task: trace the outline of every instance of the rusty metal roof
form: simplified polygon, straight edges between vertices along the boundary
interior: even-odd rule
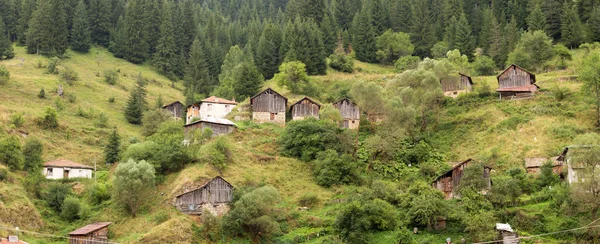
[[[94,169],[94,167],[73,162],[73,161],[62,159],[59,159],[55,160],[44,163],[44,167],[64,167],[71,168],[90,169]]]
[[[111,222],[99,222],[91,224],[90,224],[78,229],[74,231],[69,233],[69,235],[87,235],[103,228],[108,226],[113,223]]]

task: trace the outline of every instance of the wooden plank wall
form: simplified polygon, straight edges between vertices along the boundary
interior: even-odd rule
[[[319,115],[319,106],[316,104],[307,99],[303,99],[300,103],[295,104],[292,108],[292,116],[295,117],[310,117],[310,116],[314,117],[318,117]]]
[[[530,74],[523,70],[514,66],[511,67],[511,68],[504,73],[499,77],[499,87],[501,88],[514,87],[527,86],[533,84],[531,78]]]
[[[285,98],[269,90],[268,90],[252,99],[252,112],[261,112],[278,113],[286,111],[286,102]]]
[[[187,193],[181,196],[176,199],[176,205],[181,206],[184,210],[190,205],[199,205],[205,203],[218,204],[231,202],[233,197],[233,187],[222,179],[218,178],[213,180],[203,187]]]
[[[211,128],[213,132],[213,135],[229,134],[230,133],[233,131],[233,126],[224,125],[220,124],[208,123],[204,122],[200,122],[201,125],[202,123],[202,128]]]
[[[164,108],[173,114],[173,117],[177,117],[178,118],[182,117],[183,113],[183,107],[181,104],[178,103],[171,105],[166,108]]]
[[[360,115],[359,108],[347,100],[345,99],[343,100],[338,102],[334,104],[334,108],[335,106],[339,111],[343,119],[350,120],[358,120],[360,119]]]
[[[447,78],[442,80],[441,82],[442,90],[445,92],[450,91],[469,90],[471,89],[471,85],[468,79],[468,77],[464,76],[459,77],[461,78]]]

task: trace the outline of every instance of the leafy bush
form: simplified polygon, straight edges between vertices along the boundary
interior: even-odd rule
[[[342,51],[343,52],[335,52],[329,56],[330,62],[329,64],[331,68],[342,72],[351,73],[354,71],[354,60]]]
[[[100,204],[105,201],[109,200],[111,196],[107,185],[102,183],[96,183],[89,187],[88,190],[88,195],[87,193],[90,203],[91,203],[95,205]]]
[[[183,127],[181,121],[169,120],[160,125],[156,133],[147,139],[158,144],[159,148],[156,152],[153,162],[160,162],[160,172],[172,172],[180,169],[184,167],[186,163],[190,162],[191,158],[186,147],[183,145],[184,135]]]
[[[156,154],[160,147],[158,144],[152,141],[147,141],[139,143],[131,144],[125,151],[122,155],[122,160],[125,161],[132,159],[136,161],[144,160],[153,165],[156,169],[160,169],[160,162],[155,161]]]
[[[409,34],[401,32],[395,32],[389,29],[380,36],[376,38],[376,46],[377,50],[376,54],[381,63],[386,64],[390,64],[399,58],[405,56],[410,55],[413,53],[415,46],[411,43]]]
[[[217,242],[219,240],[221,228],[221,220],[214,215],[209,211],[205,209],[202,214],[202,219],[201,217],[202,224],[199,228],[194,224],[192,224],[192,229],[194,233],[194,239],[199,240],[209,240],[213,242]]]
[[[114,103],[115,102],[115,98],[114,97],[110,97],[109,99],[108,97],[108,102],[110,103]]]
[[[3,85],[7,83],[10,79],[10,72],[2,65],[0,65],[0,85]]]
[[[316,178],[317,184],[326,187],[339,184],[348,184],[358,181],[358,175],[356,171],[356,164],[352,156],[348,154],[339,155],[339,153],[331,149],[326,150],[326,151],[319,153],[314,164],[315,164],[314,174]]]
[[[481,84],[481,85],[476,88],[476,92],[477,94],[480,98],[484,98],[488,97],[492,95],[492,90],[490,85],[486,82],[482,83]]]
[[[213,142],[208,146],[207,157],[209,162],[216,168],[220,171],[225,169],[226,165],[231,162],[231,151],[230,147],[227,142],[223,137],[219,137]]]
[[[24,165],[24,169],[29,172],[32,173],[41,171],[43,164],[42,156],[43,152],[43,146],[40,140],[35,138],[31,137],[28,138],[23,147]]]
[[[259,236],[268,238],[272,236],[281,234],[281,227],[277,221],[280,217],[279,212],[276,206],[280,201],[280,196],[278,191],[272,186],[264,186],[254,190],[243,195],[239,200],[235,202],[233,208],[223,219],[224,230],[228,231],[233,235],[241,235],[245,233],[251,234],[253,239]]]
[[[384,231],[396,229],[399,225],[399,212],[390,204],[380,199],[375,199],[368,201],[354,201],[346,205],[337,217],[334,226],[336,232],[349,243],[368,243],[369,241],[365,234],[376,231]]]
[[[54,100],[54,104],[56,108],[57,111],[63,111],[65,109],[65,105],[62,99],[60,98],[62,97],[56,97]]]
[[[106,114],[102,113],[100,113],[97,117],[95,121],[94,120],[94,125],[99,128],[107,128],[108,126],[108,116]]]
[[[53,129],[58,127],[58,124],[57,113],[55,109],[51,107],[45,107],[43,115],[37,119],[37,124],[43,128],[46,129]]]
[[[67,95],[66,93],[67,101],[70,103],[76,103],[77,99],[77,96],[76,95],[72,93],[68,93]]]
[[[11,115],[11,124],[15,126],[15,128],[19,128],[23,126],[25,122],[24,118],[22,113],[15,113]]]
[[[404,56],[402,57],[401,57],[396,61],[394,65],[397,71],[399,72],[411,69],[415,69],[421,61],[420,57],[416,56]]]
[[[411,217],[411,222],[416,225],[431,228],[437,217],[442,216],[448,211],[448,207],[442,192],[433,188],[428,184],[424,182],[413,182],[406,192],[403,194],[400,206],[407,210],[407,214]]]
[[[76,71],[69,67],[65,67],[65,69],[60,72],[60,80],[65,82],[70,85],[74,85],[72,84],[79,79],[78,73]]]
[[[71,185],[55,182],[49,184],[47,189],[44,194],[44,199],[49,207],[53,209],[59,213],[62,211],[64,200],[70,195],[71,191]]]
[[[134,162],[136,161],[130,159],[125,163],[120,163],[115,170],[113,184],[114,195],[119,204],[127,208],[130,213],[135,217],[139,209],[147,200],[154,188],[155,178],[155,171],[151,164],[144,161]]]
[[[45,178],[40,171],[37,172],[33,172],[29,173],[27,177],[23,180],[23,186],[27,193],[31,196],[38,199],[42,199],[44,197],[42,189],[42,184],[45,180]]]
[[[298,204],[301,206],[309,207],[311,208],[319,204],[320,200],[317,194],[310,192],[311,193],[306,193],[301,196],[298,200]]]
[[[38,98],[43,99],[46,97],[44,89],[42,88],[39,93],[38,96]]]
[[[493,59],[487,56],[483,55],[479,56],[476,56],[474,64],[473,62],[473,67],[477,75],[483,76],[492,75],[493,75],[496,68],[496,67],[495,63]]]
[[[78,199],[73,197],[68,197],[64,199],[62,206],[62,210],[60,216],[64,219],[69,221],[73,221],[79,218],[79,213],[81,210],[81,205]]]
[[[557,101],[561,101],[570,96],[570,92],[571,93],[569,89],[565,87],[558,87],[558,86],[554,88],[553,91],[554,96]]]
[[[170,119],[170,115],[166,111],[162,109],[156,108],[145,112],[142,118],[142,135],[146,136],[147,137],[153,135],[157,131],[159,126],[164,122]]]
[[[279,142],[282,148],[282,153],[287,156],[296,157],[305,161],[309,161],[315,159],[318,153],[328,149],[332,149],[338,152],[346,152],[352,148],[352,142],[345,132],[335,124],[329,121],[322,121],[311,118],[303,120],[298,120],[290,122],[286,127],[279,139]]]
[[[59,58],[55,57],[49,59],[47,67],[47,71],[46,72],[50,74],[58,74],[58,72],[59,72],[57,67],[60,60]]]
[[[118,73],[116,70],[112,69],[109,69],[104,71],[104,80],[107,84],[112,85],[118,84],[117,83],[119,78]]]
[[[4,168],[3,168],[1,169],[0,170],[0,182],[5,181],[8,179],[8,170]]]
[[[19,170],[23,169],[24,164],[24,160],[21,149],[21,145],[17,137],[10,136],[0,140],[0,163],[2,163],[9,167],[12,170]]]
[[[522,193],[521,188],[517,179],[510,177],[496,177],[490,191],[487,195],[488,200],[496,207],[506,207],[513,206],[518,203],[518,198]]]

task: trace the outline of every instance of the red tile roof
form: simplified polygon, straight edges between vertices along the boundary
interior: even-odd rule
[[[16,244],[14,243],[21,244],[29,244],[26,242],[24,242],[20,240],[17,242],[9,242],[8,239],[4,238],[0,238],[0,244]]]
[[[211,96],[211,97],[205,99],[200,102],[204,102],[214,103],[227,104],[231,104],[235,105],[238,104],[237,102],[228,100],[227,99],[219,98],[215,96]]]
[[[55,160],[48,162],[44,163],[44,167],[60,167],[75,168],[90,169],[94,169],[94,167],[73,162],[73,161],[62,159],[57,159],[59,160]]]
[[[495,91],[502,92],[532,92],[537,91],[539,87],[533,84],[532,85],[515,87],[511,87],[499,88]]]
[[[70,236],[77,235],[87,235],[91,233],[101,229],[110,225],[113,222],[99,222],[91,224],[90,224],[78,229],[74,231],[69,233]]]

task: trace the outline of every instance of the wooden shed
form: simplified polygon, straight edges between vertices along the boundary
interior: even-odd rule
[[[287,98],[278,93],[271,88],[267,88],[267,89],[254,96],[250,98],[250,102],[252,109],[252,117],[253,121],[260,123],[270,122],[271,123],[285,124],[286,115],[285,114],[287,107]]]
[[[549,161],[547,158],[525,158],[525,162],[526,170],[528,174],[537,174],[541,173],[541,169],[544,164]],[[553,169],[553,173],[559,175],[563,174],[562,173],[563,163],[564,162],[558,161],[558,157],[554,157],[556,158],[551,158],[550,161],[552,163]]]
[[[319,113],[321,105],[308,97],[303,98],[297,102],[291,105],[290,111],[292,115],[292,120],[296,120],[303,119],[307,117],[310,117],[319,118]]]
[[[463,93],[467,93],[472,91],[473,83],[471,77],[461,73],[458,73],[459,77],[451,77],[445,78],[440,80],[441,86],[445,96],[456,98],[459,95]]]
[[[221,177],[218,176],[206,182],[199,187],[179,195],[175,197],[175,205],[178,210],[184,213],[192,215],[201,215],[205,208],[206,209],[216,215],[222,215],[229,210],[227,204],[231,202],[233,198],[233,186]]]
[[[455,190],[460,183],[464,170],[474,161],[471,159],[467,159],[466,161],[459,163],[452,167],[452,169],[436,178],[432,183],[432,187],[439,190],[443,192],[446,200],[456,198],[460,197]],[[491,187],[491,180],[490,175],[491,167],[485,166],[482,173],[482,177],[487,180],[488,188]]]
[[[99,222],[90,224],[76,230],[70,233],[69,234],[70,240],[69,244],[101,244],[108,243],[108,226],[113,223],[109,222]]]
[[[213,131],[213,136],[215,136],[232,133],[235,129],[236,124],[229,120],[221,118],[214,118],[210,117],[196,121],[189,124],[184,125],[184,129],[186,136],[192,131],[197,129],[204,132],[204,129],[209,128]]]
[[[358,129],[360,122],[360,114],[359,107],[348,98],[344,98],[332,104],[336,108],[337,108],[340,113],[343,120],[340,126],[343,128],[354,129]]]
[[[517,65],[512,64],[497,76],[498,83],[499,87],[496,91],[499,93],[500,99],[515,99],[528,98],[532,96],[536,93],[539,88],[535,83],[536,79],[535,75],[529,72],[523,68]]]
[[[184,106],[181,102],[177,101],[173,102],[173,103],[163,106],[163,109],[167,111],[171,114],[173,118],[179,119],[183,118]]]

